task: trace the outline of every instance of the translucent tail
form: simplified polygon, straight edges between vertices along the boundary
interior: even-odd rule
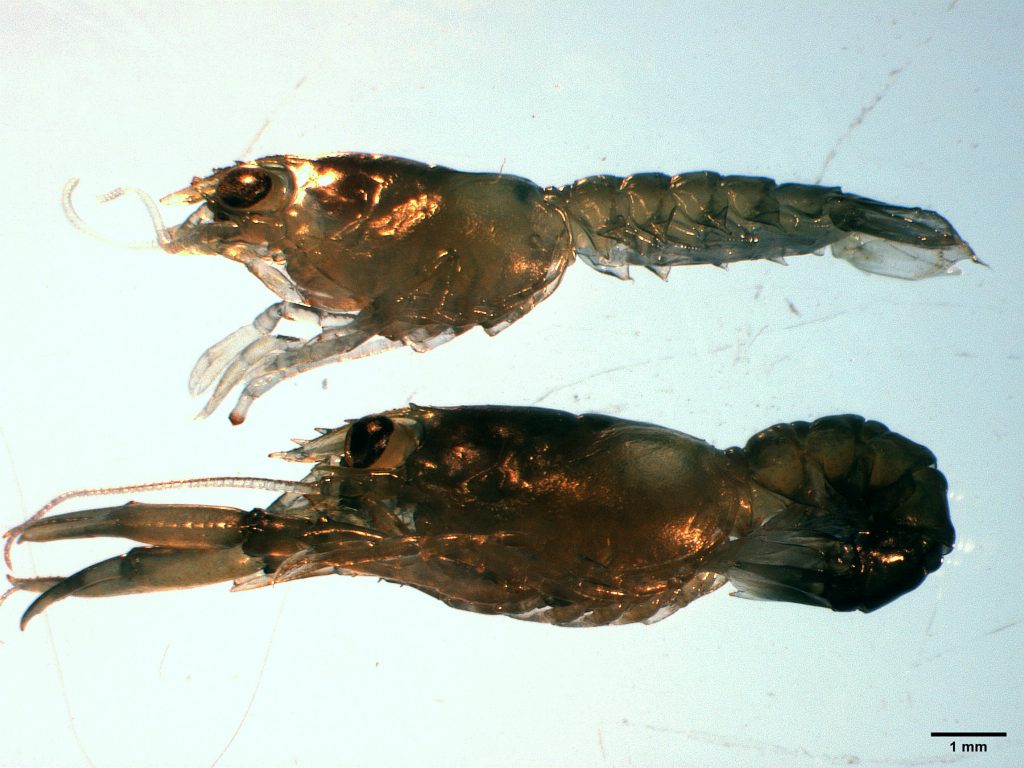
[[[825,606],[837,611],[872,611],[919,586],[951,550],[955,536],[946,501],[947,484],[930,450],[888,430],[884,425],[850,415],[774,426],[751,438],[745,449],[763,522],[746,535],[729,543],[715,554],[719,570],[727,575],[741,597]]]
[[[957,274],[960,270],[955,266],[958,261],[968,259],[980,263],[973,251],[946,219],[933,211],[895,206],[851,195],[843,195],[834,202],[830,216],[835,227],[850,234],[831,244],[832,255],[864,271],[903,279],[914,280],[940,274]]]
[[[979,260],[947,220],[935,212],[887,204],[843,192],[839,188],[797,184],[776,184],[772,179],[699,172],[670,176],[663,174],[639,174],[628,177],[598,176],[582,179],[569,186],[546,189],[548,199],[562,210],[569,225],[576,254],[596,270],[627,279],[630,265],[642,266],[665,278],[672,267],[693,264],[723,265],[737,261],[761,259],[780,261],[789,256],[818,252],[831,245],[833,255],[862,270],[904,279],[916,279],[956,271],[955,263],[964,259]]]

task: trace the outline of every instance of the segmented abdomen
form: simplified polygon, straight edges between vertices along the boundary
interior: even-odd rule
[[[896,206],[845,193],[840,188],[790,183],[779,185],[769,178],[721,175],[710,171],[670,175],[648,172],[627,177],[597,176],[584,178],[564,187],[546,189],[549,198],[566,213],[577,254],[597,270],[627,279],[629,265],[640,265],[664,278],[672,266],[695,264],[721,265],[736,261],[756,259],[778,260],[787,256],[815,252],[832,245],[833,254],[864,270],[912,280],[951,270],[956,261],[975,256],[946,219],[931,211]]]
[[[754,487],[755,518],[765,522],[714,554],[741,596],[828,606],[834,610],[871,611],[916,588],[952,548],[956,536],[949,516],[946,479],[936,468],[932,451],[889,430],[883,424],[850,415],[776,425],[753,436],[744,449]]]

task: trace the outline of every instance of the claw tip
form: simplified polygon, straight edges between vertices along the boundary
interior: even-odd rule
[[[37,615],[42,612],[44,605],[40,607],[40,602],[42,595],[36,599],[22,615],[19,625],[21,631],[25,631],[28,623]]]
[[[16,539],[12,537],[5,542],[3,552],[3,558],[8,570],[13,570],[11,552]],[[13,529],[5,534],[5,538],[9,536],[15,529]]]

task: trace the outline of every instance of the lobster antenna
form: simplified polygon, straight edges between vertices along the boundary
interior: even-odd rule
[[[85,234],[102,242],[124,248],[141,249],[163,248],[171,243],[172,239],[164,222],[156,202],[146,191],[135,187],[119,187],[96,198],[99,202],[106,203],[128,194],[133,194],[142,202],[146,209],[154,229],[155,240],[145,241],[120,241],[99,232],[86,222],[77,211],[72,202],[72,195],[80,182],[79,178],[71,178],[65,185],[62,194],[62,208],[67,219],[72,225]]]
[[[62,493],[43,506],[25,521],[7,531],[4,536],[7,540],[4,546],[4,560],[8,568],[12,570],[11,549],[18,536],[34,522],[43,517],[59,505],[71,499],[91,496],[114,495],[147,491],[160,491],[175,488],[239,488],[299,493],[307,493],[315,490],[316,486],[310,483],[297,481],[287,481],[267,478],[220,476],[212,477],[166,481],[112,487],[79,489]]]

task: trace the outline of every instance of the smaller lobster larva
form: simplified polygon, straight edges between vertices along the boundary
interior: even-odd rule
[[[267,509],[136,503],[43,517],[57,503],[73,496],[130,491],[126,488],[67,493],[6,534],[8,544],[103,536],[126,537],[146,544],[64,578],[9,578],[16,589],[41,592],[22,617],[22,625],[65,596],[94,597],[183,588],[230,580],[236,590],[325,574],[366,575],[413,586],[455,608],[571,627],[657,621],[730,580],[740,596],[824,606],[838,611],[871,611],[916,588],[953,548],[954,536],[946,499],[946,482],[931,452],[877,423],[849,415],[776,425],[754,435],[745,447],[721,451],[696,438],[663,427],[592,414],[578,416],[554,410],[489,406],[446,408],[407,407],[349,422],[278,456],[315,465],[298,483],[247,478],[182,481],[133,488],[137,490],[205,484],[284,490]]]
[[[137,189],[153,216],[159,246],[167,251],[220,255],[242,263],[282,300],[202,354],[191,374],[189,387],[194,396],[214,387],[202,415],[209,415],[237,384],[244,387],[230,419],[240,424],[252,402],[281,380],[326,363],[362,357],[404,345],[423,352],[478,326],[495,335],[552,293],[576,256],[599,271],[627,279],[630,265],[641,266],[665,279],[673,266],[765,259],[781,262],[788,256],[825,250],[865,271],[911,280],[956,271],[957,261],[977,258],[947,220],[933,211],[891,205],[819,185],[777,184],[770,179],[697,172],[670,176],[659,173],[587,177],[567,186],[542,188],[525,178],[491,173],[468,173],[380,155],[344,154],[313,159],[285,155],[267,157],[216,171],[162,200],[171,204],[202,204],[180,226],[164,227],[153,201]],[[282,317],[319,326],[319,334],[307,340],[272,334]],[[65,209],[74,224],[89,230],[71,206],[74,179],[65,187]],[[108,200],[128,190],[121,189],[103,197]]]

